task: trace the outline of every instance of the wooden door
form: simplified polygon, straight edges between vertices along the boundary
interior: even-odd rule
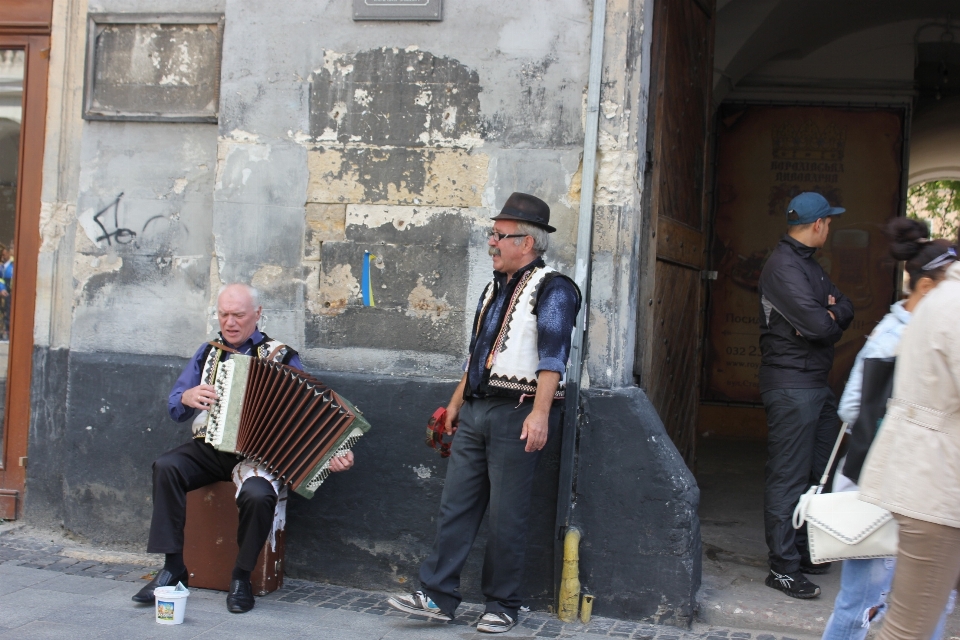
[[[5,371],[0,398],[4,400],[0,433],[0,519],[17,519],[22,513],[31,405],[32,352],[38,254],[40,241],[40,202],[46,106],[47,75],[50,47],[51,0],[11,0],[0,4],[0,62],[21,69],[19,111],[9,100],[0,102],[0,119],[14,123],[18,110],[20,115],[18,141],[12,145],[13,152],[4,152],[2,156],[15,166],[14,178],[2,182],[0,188],[9,198],[8,214],[13,218],[6,243],[10,243],[15,263],[15,279],[6,283],[9,295],[0,306],[0,347],[7,347],[0,355],[0,371]],[[15,74],[7,73],[5,92],[8,98],[16,81]]]
[[[712,52],[714,0],[662,0],[655,3],[651,63],[651,98],[647,140],[648,164],[645,180],[649,212],[642,231],[648,258],[643,264],[635,373],[656,408],[669,435],[691,468],[695,458],[695,439],[699,394],[703,312],[701,273],[705,263],[706,238],[704,202],[708,134],[711,117]]]

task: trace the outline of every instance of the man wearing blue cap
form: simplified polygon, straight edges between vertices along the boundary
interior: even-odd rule
[[[804,192],[790,201],[787,212],[788,230],[764,265],[759,282],[761,365],[759,371],[759,388],[767,416],[768,442],[764,504],[765,534],[769,552],[770,573],[764,584],[797,598],[814,598],[820,594],[820,588],[808,580],[804,574],[825,573],[828,565],[813,565],[810,561],[805,529],[795,530],[792,525],[792,515],[801,495],[824,471],[838,427],[836,398],[828,385],[828,375],[833,363],[834,347],[854,317],[853,304],[836,287],[813,256],[826,243],[832,218],[844,212],[844,208],[834,207],[819,193]]]

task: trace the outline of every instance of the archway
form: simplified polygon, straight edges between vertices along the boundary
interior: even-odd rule
[[[898,153],[899,167],[889,175],[892,198],[885,216],[905,214],[908,186],[935,180],[960,180],[960,22],[948,19],[956,4],[948,0],[876,1],[866,10],[861,2],[831,0],[717,0],[713,100],[719,137],[725,125],[748,109],[819,109],[826,113],[853,109],[869,115],[883,111],[901,114],[900,127],[876,134],[892,136],[884,154]],[[696,474],[701,490],[701,523],[705,554],[701,616],[713,624],[749,624],[745,606],[741,615],[728,615],[731,601],[741,599],[802,627],[819,618],[821,628],[832,607],[840,570],[816,578],[824,590],[820,599],[779,607],[776,592],[761,585],[767,561],[762,521],[766,426],[762,405],[737,398],[721,399],[706,392],[710,383],[709,358],[706,354],[698,428]],[[868,261],[846,259],[847,266],[838,265],[839,251],[833,257],[831,278],[847,268],[848,286],[855,286],[849,268],[863,273],[860,295],[876,304],[857,311],[863,323],[849,347],[853,355],[896,294],[893,262],[882,264],[883,274],[876,275],[885,240],[865,227],[845,235],[850,247],[875,249]],[[798,143],[786,152],[792,159],[811,158],[821,163],[801,174],[845,173],[835,183],[801,176],[791,182],[806,190],[838,189],[849,212],[854,205],[849,185],[855,145],[848,131],[841,153],[842,169],[822,165],[838,145],[830,142],[837,130],[818,125],[817,131],[796,134],[795,138],[820,139],[818,148]],[[709,281],[711,306],[722,293],[721,280],[731,277],[731,263],[739,266],[737,275],[748,281],[751,252],[733,251],[733,260],[721,265],[724,246],[717,231],[716,205],[730,195],[729,186],[715,182],[723,167],[716,167],[710,209],[712,255],[707,269],[716,271],[718,279]],[[748,321],[730,331],[741,331],[749,360],[749,346],[758,344]],[[766,154],[769,166],[776,134],[754,145]],[[705,320],[703,354],[711,353],[709,308]],[[744,314],[745,321],[758,314],[758,303]],[[835,374],[841,389],[848,370]],[[756,621],[772,619],[758,609]],[[748,188],[751,177],[748,173],[741,184]],[[720,148],[716,164],[726,161]],[[762,250],[755,261],[759,267],[764,256]],[[955,619],[947,626],[960,627]]]

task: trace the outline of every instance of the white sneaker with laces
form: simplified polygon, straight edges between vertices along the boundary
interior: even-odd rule
[[[477,624],[477,631],[488,633],[502,633],[508,631],[514,627],[517,621],[507,614],[502,612],[485,612]]]
[[[393,608],[400,611],[424,616],[443,621],[451,621],[452,617],[441,611],[431,598],[421,591],[417,591],[409,595],[395,596],[388,598],[387,604]]]

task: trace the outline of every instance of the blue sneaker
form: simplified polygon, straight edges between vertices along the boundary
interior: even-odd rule
[[[421,591],[417,591],[411,594],[400,596],[395,596],[388,598],[387,604],[395,609],[406,613],[410,613],[448,622],[453,619],[451,616],[441,611],[431,598]]]

